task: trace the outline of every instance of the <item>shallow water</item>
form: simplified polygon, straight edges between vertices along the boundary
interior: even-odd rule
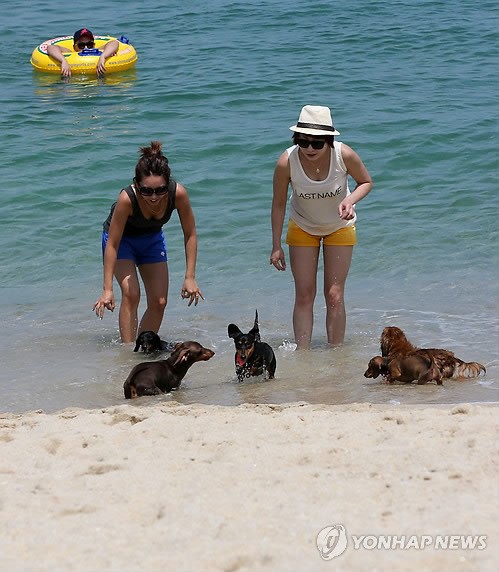
[[[100,230],[111,204],[132,175],[139,147],[156,138],[163,141],[176,178],[189,189],[199,232],[198,281],[207,301],[189,309],[178,295],[184,270],[182,240],[177,218],[167,225],[171,279],[169,307],[160,333],[166,340],[195,339],[217,351],[212,361],[193,366],[178,393],[158,399],[211,403],[310,401],[316,403],[449,403],[498,400],[498,212],[499,134],[496,110],[498,9],[495,2],[355,3],[316,3],[314,14],[301,3],[233,2],[210,1],[201,7],[189,0],[176,7],[157,7],[113,0],[99,9],[99,26],[89,6],[51,8],[36,0],[28,11],[12,5],[4,19],[5,40],[14,44],[10,59],[0,61],[4,84],[0,136],[3,151],[0,244],[2,330],[0,334],[0,411],[55,410],[68,406],[99,407],[123,402],[122,383],[131,367],[143,357],[118,343],[117,317],[108,313],[101,323],[90,310],[101,288]],[[293,352],[291,318],[293,291],[290,272],[278,273],[267,265],[271,242],[269,218],[274,162],[290,140],[289,128],[305,103],[331,105],[341,139],[358,151],[376,181],[374,191],[358,205],[358,241],[347,285],[347,337],[344,347],[327,349],[320,286],[317,300],[313,352]],[[362,377],[369,358],[378,353],[380,331],[387,325],[401,326],[416,345],[451,348],[463,360],[483,362],[488,374],[479,380],[449,381],[442,386],[389,386]],[[87,24],[95,33],[126,34],[140,56],[136,69],[100,80],[80,77],[67,82],[31,71],[29,56],[36,43],[77,28]],[[226,335],[227,323],[236,322],[243,330],[251,328],[255,307],[259,309],[262,337],[275,348],[278,361],[277,380],[237,383],[233,367],[233,343]],[[332,25],[317,32],[317,15]]]

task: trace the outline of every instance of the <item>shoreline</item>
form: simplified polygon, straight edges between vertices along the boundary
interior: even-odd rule
[[[186,402],[160,400],[171,394],[164,394],[158,397],[158,396],[152,398],[147,396],[132,400],[124,400],[120,403],[100,406],[68,406],[53,410],[46,410],[42,408],[19,411],[0,411],[0,420],[31,415],[57,416],[69,412],[100,412],[104,413],[121,407],[142,408],[146,410],[161,407],[196,408],[215,409],[235,409],[248,407],[252,408],[265,407],[272,409],[284,409],[296,407],[309,407],[315,409],[348,410],[356,411],[365,407],[369,409],[419,410],[424,409],[446,409],[463,406],[470,407],[499,408],[499,401],[474,401],[442,403],[438,402],[430,403],[400,403],[358,402],[340,403],[334,404],[310,402],[305,400],[284,402],[263,402],[259,403],[251,402],[222,404],[218,403]]]
[[[18,412],[14,411],[0,411],[0,420],[11,417],[22,417],[28,415],[58,416],[68,412],[100,412],[105,413],[121,407],[136,407],[146,410],[161,407],[220,409],[230,409],[267,407],[271,409],[285,409],[297,407],[309,407],[315,409],[348,410],[359,410],[364,408],[381,410],[386,409],[418,410],[423,409],[447,409],[457,407],[499,407],[499,401],[487,401],[443,403],[396,403],[358,402],[331,404],[309,402],[305,400],[284,402],[266,403],[268,402],[258,403],[249,402],[233,404],[210,404],[189,402],[185,403],[177,401],[154,401],[157,397],[146,397],[130,400],[124,400],[120,404],[89,407],[70,406],[52,411],[46,411],[42,408]],[[159,396],[159,398],[170,395],[167,393]]]
[[[364,403],[345,405],[318,405],[301,402],[284,404],[196,405],[165,402],[144,405],[132,403],[98,409],[67,408],[57,412],[0,413],[0,520],[5,532],[0,542],[0,563],[5,569],[60,570],[119,569],[233,571],[327,570],[400,569],[496,570],[498,561],[494,540],[498,532],[497,458],[498,404],[381,405]],[[373,549],[354,547],[353,535],[430,535],[487,536],[485,549]],[[351,539],[344,553],[329,564],[322,560],[315,542],[320,529],[342,523]]]

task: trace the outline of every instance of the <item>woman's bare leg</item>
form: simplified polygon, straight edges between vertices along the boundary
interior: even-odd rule
[[[138,318],[138,309],[140,298],[140,287],[135,264],[132,260],[116,260],[115,276],[121,289],[122,297],[119,312],[119,327],[122,343],[128,343],[136,341]]]
[[[165,309],[167,304],[169,281],[168,267],[166,262],[157,262],[159,263],[144,264],[138,267],[143,281],[147,298],[147,307],[139,324],[138,333],[145,331],[152,331],[156,333],[159,331],[163,318]]]
[[[297,246],[289,246],[291,268],[295,285],[295,301],[293,315],[293,324],[295,339],[297,345],[297,349],[309,349],[311,345],[311,341],[313,325],[313,310],[316,293],[319,247]]]
[[[324,262],[324,295],[326,303],[326,327],[328,342],[334,345],[341,344],[344,340],[346,325],[346,314],[344,300],[344,293],[345,285],[351,262],[353,250],[353,246],[324,246],[323,250]]]

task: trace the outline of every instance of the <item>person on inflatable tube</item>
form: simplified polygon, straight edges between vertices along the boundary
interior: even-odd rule
[[[92,32],[86,28],[82,28],[75,32],[73,38],[73,51],[78,52],[87,49],[93,49],[95,46],[94,36]],[[64,55],[66,53],[71,52],[67,48],[56,45],[47,45],[47,54],[61,64],[61,76],[71,78],[71,68]],[[98,76],[104,76],[106,67],[105,69],[106,60],[117,53],[119,49],[119,44],[118,40],[114,39],[106,43],[103,47],[96,67]]]

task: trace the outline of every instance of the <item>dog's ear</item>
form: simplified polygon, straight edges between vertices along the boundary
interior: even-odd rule
[[[142,335],[138,335],[140,336],[137,338],[135,347],[133,351],[136,352],[139,350],[142,343]]]
[[[180,363],[187,360],[191,351],[187,348],[183,349],[185,350],[180,351],[173,365],[174,367],[178,365]]]
[[[255,341],[261,342],[261,338],[259,330],[258,313],[257,309],[255,312],[255,316],[254,325],[253,327],[248,334],[254,337]]]
[[[232,323],[228,325],[228,337],[231,338],[235,338],[241,335],[242,335],[242,333],[238,327],[234,324]]]
[[[388,372],[391,378],[396,379],[401,376],[402,372],[401,368],[400,359],[393,359],[387,364]]]
[[[253,327],[248,333],[248,336],[251,336],[254,340],[255,341],[260,342],[261,340],[261,338],[258,326],[255,327],[257,328]]]

